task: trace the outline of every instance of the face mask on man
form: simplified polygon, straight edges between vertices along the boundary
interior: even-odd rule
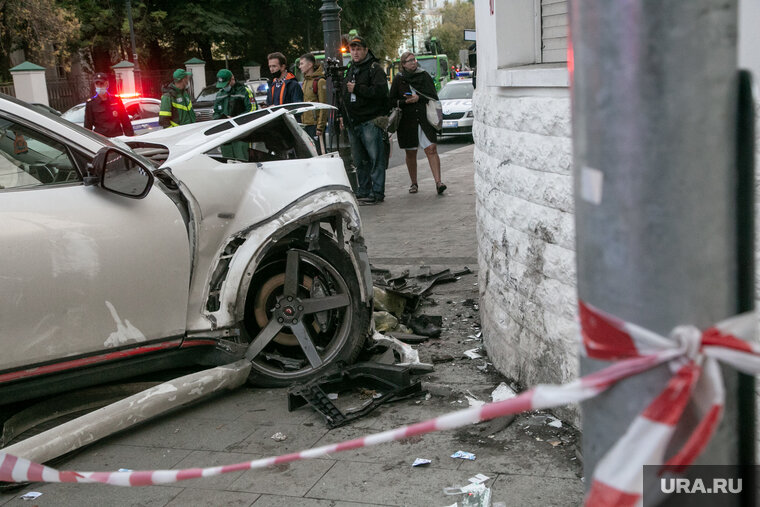
[[[228,84],[228,85],[223,88],[223,90],[227,92],[230,91],[231,87],[232,86]]]
[[[95,90],[98,95],[102,95],[106,93],[107,92],[107,88],[105,87],[96,87]]]

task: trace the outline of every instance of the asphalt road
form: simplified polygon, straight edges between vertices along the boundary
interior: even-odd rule
[[[472,136],[463,136],[459,137],[448,137],[438,142],[438,150],[439,154],[469,145],[473,143]],[[398,143],[394,136],[392,143],[391,155],[388,167],[391,168],[405,164],[405,152],[399,148]],[[429,172],[428,163],[418,164],[418,172],[421,170]],[[417,158],[419,160],[426,158],[423,150],[418,149]]]

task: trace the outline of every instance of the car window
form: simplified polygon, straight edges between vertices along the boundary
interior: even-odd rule
[[[215,85],[205,87],[199,96],[196,99],[197,102],[212,102],[215,100],[218,90]]]
[[[206,152],[208,156],[228,162],[262,162],[293,159],[302,159],[314,157],[317,153],[313,143],[304,131],[290,115],[283,115],[245,134],[240,137]]]
[[[474,91],[474,89],[471,83],[472,82],[464,83],[448,82],[438,94],[440,100],[453,99],[471,99]]]
[[[62,114],[62,118],[74,123],[84,123],[85,109],[85,104],[81,104],[71,108]]]
[[[160,104],[158,104],[153,102],[145,101],[140,102],[141,108],[141,118],[149,118],[158,117],[160,110]]]
[[[128,115],[134,120],[141,118],[139,106],[139,102],[135,102],[130,104],[125,104],[125,108]]]
[[[436,68],[438,64],[436,59],[429,58],[425,59],[418,59],[418,64],[422,69],[426,71],[434,78],[436,77]]]
[[[0,189],[22,188],[55,185],[81,181],[81,178],[69,153],[65,146],[30,128],[0,117]]]

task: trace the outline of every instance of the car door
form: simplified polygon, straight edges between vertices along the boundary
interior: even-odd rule
[[[66,361],[72,365],[93,363],[86,358],[105,351],[120,350],[123,356],[177,345],[185,330],[190,264],[188,237],[181,215],[171,200],[156,185],[144,199],[137,200],[110,193],[97,186],[83,185],[82,170],[93,156],[61,135],[45,130],[26,120],[0,112],[0,234],[0,346],[0,372],[42,363],[54,364]]]
[[[134,107],[136,114],[133,119],[132,124],[135,135],[140,135],[163,128],[159,124],[159,120],[160,102],[156,102],[145,99],[142,99],[129,105]]]

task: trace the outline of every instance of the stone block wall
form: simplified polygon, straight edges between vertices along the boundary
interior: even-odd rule
[[[578,361],[576,310],[575,260],[570,109],[569,93],[564,92],[546,96],[499,95],[494,87],[481,87],[474,95],[475,183],[479,263],[480,311],[486,349],[497,370],[529,387],[539,383],[564,383],[577,377]],[[578,422],[577,406],[554,411],[557,415],[569,421]]]

